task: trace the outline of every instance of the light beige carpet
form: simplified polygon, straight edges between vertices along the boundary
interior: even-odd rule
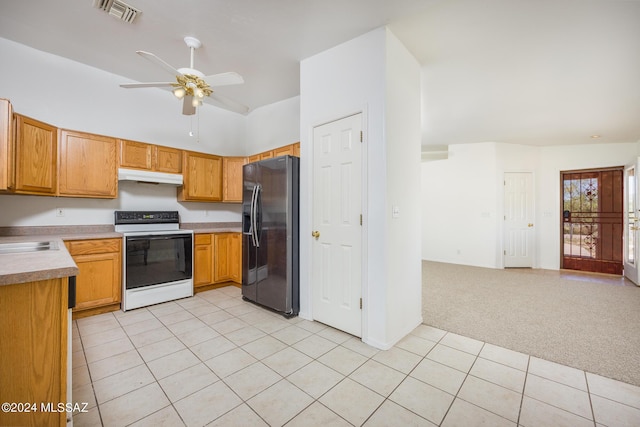
[[[423,322],[432,326],[541,358],[640,386],[640,287],[624,285],[624,280],[601,276],[526,269],[492,269],[423,261]]]

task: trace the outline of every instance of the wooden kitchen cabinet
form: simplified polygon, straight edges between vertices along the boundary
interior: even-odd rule
[[[57,128],[48,124],[14,113],[16,130],[13,152],[14,157],[13,162],[12,173],[9,179],[9,186],[15,193],[55,195],[57,191],[57,157],[58,141]]]
[[[182,151],[174,148],[162,146],[153,146],[154,170],[159,172],[170,173],[174,173],[178,174],[182,172]]]
[[[285,155],[293,155],[294,153],[294,149],[293,144],[285,146],[284,146],[273,150],[273,157],[277,157]]]
[[[0,343],[0,402],[11,402],[19,404],[37,404],[37,411],[8,412],[0,411],[0,426],[65,426],[67,412],[43,411],[40,405],[50,403],[57,409],[57,403],[67,403],[67,371],[69,330],[68,325],[68,278],[59,278],[33,282],[0,286],[0,329],[2,336]]]
[[[238,284],[242,284],[242,233],[230,233],[229,254],[229,272],[230,280]]]
[[[59,196],[100,198],[117,198],[117,140],[114,138],[66,130],[61,130],[60,135],[60,151]]]
[[[212,234],[195,234],[194,239],[194,286],[195,288],[213,283],[213,257]]]
[[[271,150],[264,152],[260,153],[260,160],[264,160],[266,159],[273,158],[274,156],[274,151],[272,150]]]
[[[243,167],[247,162],[247,157],[225,157],[223,160],[223,169],[224,173],[223,178],[223,202],[242,202],[243,192]]]
[[[120,153],[119,158],[119,166],[123,168],[179,174],[182,170],[182,154],[181,150],[139,142],[120,139],[119,142]]]
[[[297,142],[291,145],[293,145],[293,153],[292,155],[296,157],[300,157],[300,142]]]
[[[260,160],[260,154],[254,154],[256,155],[249,156],[248,159],[248,163],[251,163],[256,162]]]
[[[242,244],[241,233],[235,233],[229,232],[227,233],[218,233],[214,235],[214,278],[215,282],[232,281],[241,284],[242,280],[241,274],[242,268]]]
[[[230,233],[218,233],[214,235],[214,251],[215,255],[214,260],[214,281],[217,282],[227,281],[231,279],[230,270]]]
[[[12,167],[10,160],[11,158],[11,146],[13,142],[13,115],[12,106],[8,99],[0,99],[0,192],[8,189],[10,184],[9,177],[10,177],[9,172]]]
[[[222,178],[223,172],[222,157],[213,155],[188,151],[183,152],[183,174],[184,184],[178,188],[178,200],[183,201],[194,201],[213,202],[222,200]]]
[[[194,238],[194,289],[203,288],[206,286],[231,282],[242,284],[242,237],[241,233],[231,232],[222,232],[220,233],[206,233],[196,234]]]
[[[79,269],[79,273],[76,277],[76,305],[73,313],[100,308],[100,311],[112,311],[120,308],[122,290],[121,267],[123,262],[121,249],[122,239],[116,238],[112,239],[98,239],[65,241],[65,245]]]

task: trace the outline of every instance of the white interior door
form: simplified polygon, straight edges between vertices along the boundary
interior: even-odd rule
[[[362,317],[360,305],[362,288],[361,279],[361,212],[361,115],[359,114],[314,128],[313,145],[313,193],[312,222],[313,226],[312,253],[312,315],[315,320],[357,336],[362,335]]]
[[[522,173],[504,173],[504,198],[505,204],[504,227],[504,267],[533,267],[534,235],[533,181],[532,172]]]
[[[635,284],[640,285],[638,264],[639,244],[640,212],[640,208],[638,196],[638,185],[640,181],[639,173],[640,169],[640,160],[633,164],[625,166],[624,199],[624,275]]]

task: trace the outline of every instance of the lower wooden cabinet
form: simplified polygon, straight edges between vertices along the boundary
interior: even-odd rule
[[[101,307],[110,307],[117,310],[120,306],[122,291],[122,282],[121,278],[122,262],[121,248],[122,240],[118,238],[112,239],[99,239],[66,241],[65,244],[79,269],[79,273],[76,278],[76,305],[74,309],[74,313]]]
[[[240,284],[242,283],[242,242],[241,233],[227,232],[217,233],[196,234],[194,240],[194,287],[196,288],[218,283],[229,282],[229,281]]]
[[[213,283],[213,257],[212,234],[196,234],[194,237],[194,287],[198,287],[208,285]]]
[[[66,277],[33,282],[0,286],[0,330],[2,334],[0,341],[0,402],[7,402],[22,406],[8,408],[16,411],[0,411],[0,426],[65,426],[67,413],[56,411],[58,403],[67,403],[67,371],[69,330],[68,325],[68,281]],[[30,411],[23,409],[27,404],[36,406],[29,407]],[[51,403],[53,410],[42,406]]]

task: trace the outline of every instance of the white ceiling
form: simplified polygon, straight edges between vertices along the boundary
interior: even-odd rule
[[[423,145],[435,145],[492,141],[536,145],[575,144],[597,142],[631,142],[640,141],[640,0],[192,0],[179,2],[170,0],[125,0],[129,4],[143,11],[134,24],[121,23],[93,6],[93,0],[1,0],[0,5],[0,37],[81,62],[136,81],[171,81],[167,72],[135,54],[136,49],[152,52],[177,68],[188,66],[190,54],[182,38],[188,35],[199,38],[204,46],[196,51],[195,67],[207,75],[234,70],[244,76],[245,85],[221,87],[216,91],[253,109],[299,95],[299,61],[386,24],[417,58],[423,68]]]

